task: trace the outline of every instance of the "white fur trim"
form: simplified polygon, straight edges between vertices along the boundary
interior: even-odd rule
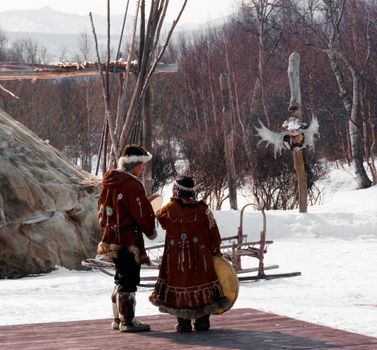
[[[130,245],[128,249],[129,251],[130,252],[134,254],[135,261],[140,264],[140,252],[139,248],[135,247],[137,246],[131,245]]]
[[[152,155],[148,152],[147,153],[149,154],[141,156],[136,155],[128,156],[123,156],[119,158],[118,163],[118,169],[122,169],[124,165],[124,164],[140,162],[146,163],[152,159]]]
[[[173,184],[178,188],[182,190],[189,191],[195,191],[195,187],[186,187],[180,184],[176,181],[175,180]]]
[[[112,258],[117,256],[117,251],[122,247],[119,245],[113,244],[109,244],[105,242],[102,241],[98,243],[97,249],[97,253],[100,255],[105,255]]]

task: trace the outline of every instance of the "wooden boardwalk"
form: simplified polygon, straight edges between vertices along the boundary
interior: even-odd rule
[[[377,338],[374,338],[299,321],[294,319],[252,309],[234,309],[221,316],[211,316],[211,330],[207,332],[177,333],[174,329],[175,319],[168,315],[160,315],[140,317],[138,319],[151,325],[153,331],[142,333],[122,333],[110,329],[110,320],[97,320],[4,326],[0,327],[0,350],[40,350],[45,349],[54,350],[100,350],[107,349],[111,350],[124,349],[157,349],[161,350],[172,349],[233,349],[270,350],[283,349],[287,350],[310,349],[377,350]]]

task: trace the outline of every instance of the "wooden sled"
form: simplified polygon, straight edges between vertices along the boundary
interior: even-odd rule
[[[245,281],[266,279],[267,280],[278,278],[301,276],[301,272],[297,272],[277,274],[266,274],[264,271],[279,268],[279,265],[271,265],[265,266],[264,261],[264,256],[267,252],[267,247],[274,242],[270,240],[266,240],[266,215],[264,210],[253,204],[249,203],[242,207],[240,215],[240,223],[238,228],[238,232],[236,236],[227,237],[222,239],[223,242],[227,240],[228,242],[232,241],[234,243],[222,245],[222,251],[225,257],[231,261],[237,273],[239,281]],[[258,241],[252,241],[248,242],[246,241],[247,235],[244,234],[243,229],[243,216],[245,209],[250,206],[251,206],[262,212],[263,222],[262,230]],[[241,263],[241,256],[247,256],[255,258],[259,260],[258,267],[254,268],[243,269]],[[245,274],[257,271],[257,276],[238,276],[241,274]]]
[[[241,208],[240,217],[240,223],[238,229],[237,235],[222,238],[221,250],[225,259],[231,262],[240,282],[245,281],[267,280],[279,278],[300,276],[302,272],[296,272],[276,274],[266,274],[266,271],[279,268],[279,265],[264,265],[264,257],[267,252],[267,247],[274,242],[266,239],[266,215],[263,209],[259,208],[253,204],[247,204]],[[245,209],[251,206],[261,211],[263,221],[262,230],[260,233],[259,240],[247,242],[247,236],[243,231],[243,217]],[[164,247],[164,243],[159,244],[146,247],[146,251],[151,261],[152,265],[146,266],[142,265],[142,270],[158,270],[163,253]],[[81,262],[83,266],[94,268],[110,276],[114,276],[114,263],[96,259],[87,259]],[[242,268],[241,259],[244,255],[258,259],[258,267],[250,268]],[[161,196],[150,197],[152,205],[156,211],[161,207],[162,200]],[[154,276],[142,276],[140,281],[144,282],[151,281],[155,282],[157,279],[157,274]],[[154,286],[154,284],[139,284],[142,286]],[[254,272],[258,272],[255,276],[247,275]],[[153,205],[154,200],[156,205]]]

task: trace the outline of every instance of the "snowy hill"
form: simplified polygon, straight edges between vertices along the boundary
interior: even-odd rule
[[[35,10],[19,10],[0,12],[0,17],[1,29],[5,34],[8,39],[7,45],[11,47],[13,42],[29,38],[40,46],[47,49],[47,62],[53,62],[61,60],[75,60],[80,51],[80,36],[83,34],[88,34],[89,44],[91,48],[90,59],[95,61],[94,42],[89,15],[78,15],[65,13],[54,10],[48,7]],[[100,48],[104,48],[107,41],[107,20],[105,16],[93,14],[93,18]],[[123,20],[123,15],[115,15],[111,17],[111,36],[113,51],[118,46]],[[128,15],[125,28],[125,35],[131,31],[132,17]]]
[[[376,294],[377,282],[377,259],[375,251],[377,246],[377,186],[362,190],[355,190],[356,185],[351,168],[333,168],[325,185],[323,204],[308,208],[308,214],[299,214],[297,210],[287,211],[267,211],[267,238],[274,240],[265,256],[266,266],[277,264],[280,268],[266,273],[302,272],[302,276],[255,282],[242,282],[235,308],[250,307],[340,329],[377,337],[377,298]],[[39,277],[0,281],[0,325],[13,324],[103,318],[111,318],[110,294],[112,289],[112,278],[96,271],[80,272],[60,269],[55,272]],[[215,214],[222,236],[236,235],[241,212],[232,210],[223,210]],[[258,239],[262,221],[260,212],[252,210],[245,210],[244,232],[250,240]],[[158,314],[158,310],[148,302],[150,289],[140,288],[137,294],[136,315]],[[242,261],[243,267],[252,267],[257,265],[257,259],[244,257]],[[162,242],[164,238],[163,232],[159,230],[158,242]],[[146,240],[149,245],[157,243]],[[166,192],[166,199],[171,194]]]
[[[49,7],[44,7],[36,10],[17,10],[0,12],[0,21],[2,30],[9,32],[27,32],[57,34],[76,34],[84,32],[91,33],[91,27],[89,15],[80,15],[72,14],[56,11]],[[93,14],[93,18],[95,25],[97,34],[107,34],[107,20],[105,16]],[[120,33],[123,19],[123,15],[113,15],[111,18],[111,29],[112,33]],[[130,32],[132,16],[128,16],[126,24],[126,32]]]
[[[86,15],[79,15],[57,11],[49,7],[32,10],[16,10],[0,12],[0,21],[2,30],[8,32],[36,33],[55,34],[68,34],[91,33],[91,26],[89,18],[89,13]],[[199,29],[204,29],[208,27],[219,25],[227,21],[229,17],[222,17],[208,21],[206,24],[194,22],[182,24],[178,23],[176,30],[178,32],[184,32],[195,31]],[[96,29],[96,34],[107,35],[107,20],[106,16],[100,15],[93,13],[93,19]],[[120,34],[123,21],[123,14],[115,14],[111,16],[111,34]],[[132,26],[132,16],[128,14],[126,22],[125,33],[130,33]],[[169,29],[171,24],[165,23]]]
[[[35,10],[17,10],[0,12],[0,16],[1,30],[4,31],[8,40],[7,45],[10,46],[13,42],[27,38],[29,38],[43,47],[47,49],[47,61],[52,62],[63,60],[75,60],[80,51],[80,34],[87,34],[89,38],[92,49],[90,56],[90,60],[96,60],[96,56],[94,52],[94,43],[89,15],[79,15],[61,12],[55,10],[49,7],[45,7]],[[213,20],[206,24],[194,23],[178,24],[173,36],[173,40],[183,32],[192,35],[199,33],[209,27],[219,25],[229,18],[226,17]],[[107,40],[107,20],[106,16],[93,14],[93,19],[95,26],[100,48],[105,48]],[[118,45],[123,21],[123,14],[111,15],[111,45],[114,51]],[[132,16],[128,14],[124,32],[124,37],[130,36],[132,25]],[[165,30],[170,29],[171,24],[167,22],[164,26]]]

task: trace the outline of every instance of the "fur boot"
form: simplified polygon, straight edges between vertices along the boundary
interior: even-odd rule
[[[192,330],[191,320],[189,319],[185,319],[177,317],[178,325],[177,323],[176,328],[177,332],[191,332]]]
[[[117,295],[118,287],[119,286],[115,285],[112,292],[111,297],[112,304],[113,320],[111,324],[111,328],[114,329],[119,330],[120,321],[118,309],[117,300]]]
[[[142,324],[142,323],[134,319],[135,313],[135,308],[136,302],[135,297],[135,293],[117,292],[117,303],[119,315],[120,322],[119,327],[120,332],[135,332],[148,331],[150,330],[150,326],[146,324]]]
[[[210,327],[210,323],[209,319],[210,317],[211,316],[207,315],[196,319],[194,323],[194,326],[195,330],[200,331],[208,331]]]

